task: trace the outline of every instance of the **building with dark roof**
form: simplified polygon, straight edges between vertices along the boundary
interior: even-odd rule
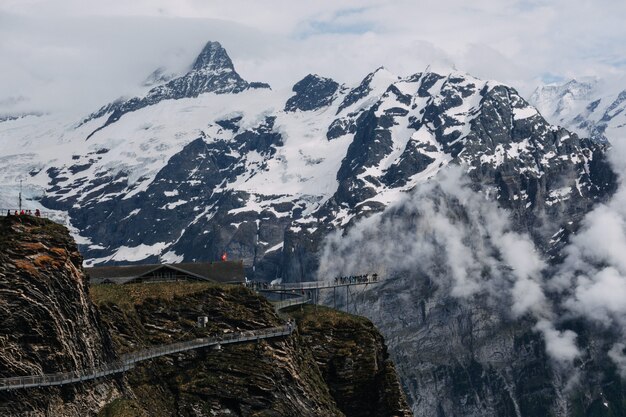
[[[91,284],[112,283],[120,284],[131,283],[183,281],[201,281],[228,284],[237,284],[244,283],[245,279],[244,267],[241,261],[224,261],[220,262],[198,263],[163,264],[132,265],[120,266],[107,266],[84,268]]]

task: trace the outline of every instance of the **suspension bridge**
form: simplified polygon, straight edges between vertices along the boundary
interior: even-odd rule
[[[0,379],[0,391],[22,388],[40,387],[61,385],[91,380],[114,374],[125,372],[133,368],[136,363],[163,356],[207,347],[221,347],[221,345],[239,343],[286,336],[291,334],[295,330],[295,326],[291,322],[286,325],[262,329],[245,331],[210,337],[193,339],[188,341],[162,345],[121,356],[118,360],[98,366],[74,371],[39,375],[13,377]]]

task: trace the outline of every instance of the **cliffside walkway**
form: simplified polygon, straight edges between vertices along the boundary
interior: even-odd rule
[[[238,332],[225,335],[194,339],[189,341],[157,346],[121,356],[118,360],[101,366],[74,371],[40,375],[0,378],[0,391],[24,388],[54,386],[86,381],[114,374],[121,373],[133,368],[136,363],[162,356],[206,347],[260,340],[285,336],[292,334],[296,327],[292,322],[282,326],[256,330]],[[299,297],[298,299],[287,300],[295,305],[306,301]],[[279,307],[275,305],[276,310],[287,306]]]
[[[302,296],[298,296],[300,297],[291,298],[284,300],[277,301],[273,301],[272,304],[277,311],[288,307],[310,303],[312,300],[311,298]]]
[[[337,277],[331,280],[311,281],[301,282],[297,283],[273,284],[265,282],[251,281],[246,283],[246,286],[260,293],[269,293],[280,294],[282,298],[286,295],[302,294],[299,298],[303,299],[306,293],[311,299],[314,305],[319,303],[319,291],[325,289],[333,289],[333,305],[336,310],[337,306],[337,288],[345,287],[346,292],[345,299],[346,312],[349,312],[350,300],[350,287],[355,286],[373,284],[377,284],[381,282],[377,273],[373,274],[369,274]],[[278,303],[289,302],[296,299],[292,297],[288,299],[279,301]],[[356,313],[356,299],[353,295],[354,305],[354,310]],[[306,302],[295,302],[292,305],[302,304]]]
[[[158,357],[200,348],[252,341],[286,336],[292,334],[296,326],[291,322],[286,325],[264,329],[236,332],[229,334],[195,339],[188,341],[162,345],[123,355],[118,360],[99,366],[73,371],[48,374],[0,378],[0,391],[4,391],[23,388],[30,388],[62,385],[92,380],[114,374],[125,372],[133,368],[136,363]],[[342,286],[364,284],[369,282],[337,283],[333,285],[329,282],[320,281],[291,284],[270,285],[272,289],[265,289],[269,291],[286,291],[331,288]],[[277,311],[288,307],[310,303],[312,299],[303,295],[273,302],[273,306]]]
[[[339,277],[332,280],[316,281],[309,281],[296,283],[274,284],[253,281],[246,284],[248,287],[260,292],[284,292],[308,290],[327,289],[360,285],[374,284],[380,282],[379,278],[377,274],[373,274],[371,275],[364,275],[343,277]]]

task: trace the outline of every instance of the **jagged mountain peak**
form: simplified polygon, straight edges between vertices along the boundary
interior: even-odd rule
[[[558,84],[549,84],[540,86],[536,88],[531,97],[531,101],[539,103],[562,99],[569,96],[569,100],[585,100],[592,94],[597,85],[597,80],[581,80],[571,79],[564,83]]]
[[[116,122],[125,114],[136,111],[145,107],[154,105],[164,100],[174,100],[186,98],[193,98],[205,93],[224,94],[231,93],[236,94],[251,88],[269,88],[269,85],[262,83],[255,83],[251,84],[246,81],[237,73],[229,56],[219,42],[209,41],[196,59],[191,70],[183,76],[172,78],[162,83],[158,83],[142,97],[134,97],[128,100],[109,104],[104,106],[84,120],[81,124],[105,116],[109,116],[104,124],[89,134],[86,139],[91,138],[97,132]],[[158,78],[161,74],[157,72],[152,74]]]
[[[330,78],[321,76],[318,74],[309,73],[309,74],[305,76],[302,80],[298,81],[294,86],[294,90],[298,84],[305,84],[315,82],[322,82],[331,81],[335,81]]]
[[[228,54],[219,42],[213,41],[208,41],[194,62],[192,69],[194,71],[210,71],[227,70],[234,71],[234,66]]]
[[[390,75],[390,76],[399,78],[398,76],[394,74],[390,71],[384,66],[382,66],[382,65],[378,67],[368,75],[370,75],[375,76],[376,74],[383,75]]]
[[[329,78],[322,77],[316,74],[309,74],[294,85],[292,91],[296,94],[287,101],[284,109],[286,112],[299,110],[304,111],[315,110],[328,105],[332,102],[335,94],[339,87],[337,82]]]
[[[591,97],[598,94],[598,80],[594,79],[578,80],[572,79],[562,83],[554,83],[540,86],[536,88],[531,96],[530,101],[539,108],[540,111],[548,117],[553,115],[560,118],[558,122],[562,122],[565,118],[576,116],[571,113],[580,111],[582,107],[582,103],[591,99]]]
[[[401,77],[385,68],[384,66],[380,66],[365,77],[361,83],[371,84],[374,82],[391,83],[400,80]]]
[[[392,73],[383,67],[382,66],[365,76],[359,85],[352,89],[345,97],[338,109],[337,114],[341,113],[345,109],[350,107],[372,93],[382,94],[389,86],[398,81],[400,77]]]

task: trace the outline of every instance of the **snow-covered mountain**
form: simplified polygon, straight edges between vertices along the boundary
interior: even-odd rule
[[[225,50],[216,42],[208,42],[188,73],[151,89],[146,95],[106,105],[77,124],[45,116],[6,121],[0,124],[4,183],[14,185],[16,176],[27,174],[29,182],[46,190],[41,202],[47,207],[69,212],[72,223],[89,244],[83,247],[88,263],[213,259],[224,250],[256,271],[256,278],[306,279],[315,273],[316,257],[314,249],[329,230],[349,224],[352,219],[386,206],[451,162],[467,164],[468,174],[493,188],[502,204],[533,220],[538,212],[558,213],[565,199],[586,207],[605,186],[594,178],[602,148],[550,125],[510,87],[458,73],[445,74],[421,73],[401,78],[381,68],[366,76],[358,86],[346,86],[316,75],[308,75],[289,91],[274,91],[263,84],[246,82],[236,72]],[[568,181],[551,172],[574,171]]]
[[[589,137],[601,142],[607,142],[608,138],[615,138],[626,137],[626,90],[612,93],[607,93],[598,80],[584,81],[571,80],[562,84],[552,84],[538,87],[530,98],[530,102],[552,123],[563,126],[585,137]]]
[[[118,100],[79,120],[66,121],[51,115],[31,116],[0,122],[0,184],[3,194],[15,188],[17,178],[26,176],[31,192],[45,208],[67,212],[78,233],[87,264],[214,260],[226,249],[232,259],[242,259],[251,279],[314,280],[326,239],[333,231],[349,229],[360,220],[402,201],[450,165],[460,166],[465,180],[483,201],[494,201],[512,215],[510,229],[527,233],[539,250],[556,263],[569,237],[596,202],[605,201],[615,189],[615,175],[606,161],[605,145],[552,125],[511,87],[458,72],[443,74],[426,72],[400,77],[380,67],[354,86],[310,73],[288,90],[272,90],[267,84],[247,82],[238,75],[231,60],[219,43],[209,42],[186,74],[172,78],[149,77],[157,83],[143,96]],[[416,415],[538,415],[558,408],[564,382],[545,370],[551,366],[530,319],[513,325],[487,302],[470,309],[425,277],[406,276],[381,285],[382,289],[367,296],[372,309],[363,311],[379,325],[388,339]],[[467,212],[460,197],[457,202],[432,203],[448,207],[448,214],[460,222],[489,214]],[[407,217],[409,229],[416,224],[421,212],[394,208],[389,216]],[[541,375],[536,386],[524,371]],[[425,344],[426,357],[415,354]],[[560,387],[548,391],[543,384]],[[438,377],[445,385],[444,389],[437,386]]]

